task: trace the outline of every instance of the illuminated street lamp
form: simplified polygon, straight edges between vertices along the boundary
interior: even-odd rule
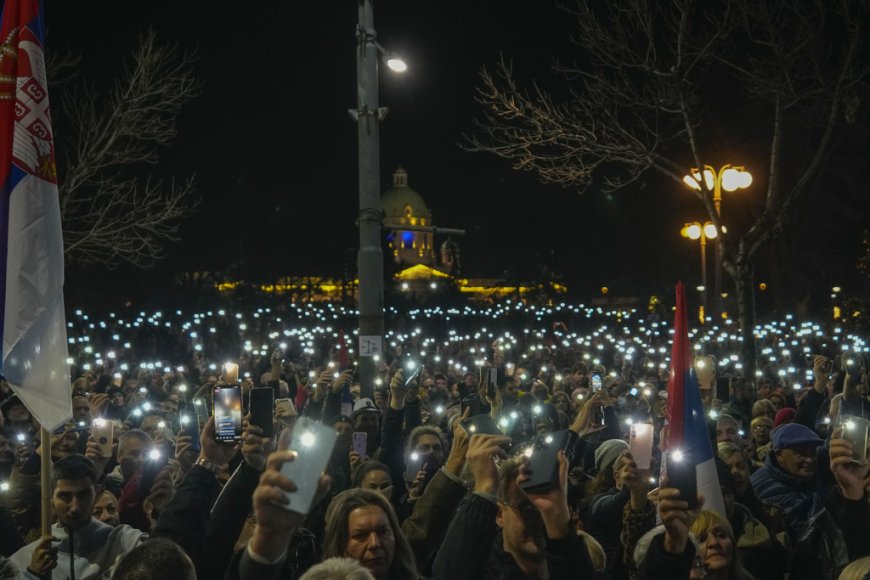
[[[702,191],[702,180],[707,191],[713,192],[713,202],[717,217],[721,217],[721,210],[722,190],[729,192],[748,188],[752,183],[752,175],[741,166],[733,166],[727,163],[718,170],[709,165],[705,165],[703,171],[694,168],[689,175],[684,176],[683,181],[690,188],[697,191]],[[715,297],[721,313],[721,303],[722,296],[721,279],[721,256],[717,245],[715,249],[715,266],[714,275]]]
[[[372,0],[360,0],[358,10],[357,45],[355,52],[357,61],[357,107],[349,112],[358,125],[359,212],[358,216],[360,243],[358,255],[359,297],[360,384],[362,397],[371,397],[376,377],[376,366],[373,357],[381,355],[384,334],[383,299],[383,257],[381,246],[382,213],[380,197],[379,125],[388,111],[378,105],[378,57],[380,52],[391,71],[406,72],[407,66],[402,60],[391,54],[378,43],[373,21]]]
[[[718,236],[718,232],[714,224],[710,222],[706,222],[702,224],[698,222],[685,223],[681,231],[681,236],[693,240],[700,240],[701,260],[701,285],[698,289],[701,295],[702,304],[699,318],[702,324],[705,322],[707,310],[707,288],[706,245],[708,239],[714,239]]]

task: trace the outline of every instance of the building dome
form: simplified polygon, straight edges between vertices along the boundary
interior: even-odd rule
[[[408,186],[407,173],[403,168],[399,167],[393,175],[393,186],[385,192],[381,198],[381,207],[384,213],[385,221],[390,221],[397,218],[411,217],[431,219],[431,212],[421,196],[415,190]]]

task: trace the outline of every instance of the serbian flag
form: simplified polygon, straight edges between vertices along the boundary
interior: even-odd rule
[[[676,287],[676,306],[670,377],[668,388],[667,418],[668,422],[667,449],[671,451],[680,450],[686,458],[695,463],[698,491],[705,496],[704,509],[718,512],[725,517],[726,513],[714,460],[714,455],[707,429],[706,420],[692,358],[692,352],[688,336],[688,317],[684,284],[680,281]]]
[[[43,48],[44,22],[41,0],[6,0],[0,19],[0,168],[0,325],[3,341],[0,372],[41,425],[48,430],[58,427],[72,415],[63,294],[64,258],[59,201]]]

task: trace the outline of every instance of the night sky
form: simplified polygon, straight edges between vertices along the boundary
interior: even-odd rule
[[[71,49],[83,52],[82,75],[98,85],[109,81],[135,42],[137,32],[151,25],[162,39],[200,53],[194,73],[205,82],[203,93],[179,116],[177,141],[163,151],[158,176],[195,174],[203,201],[197,215],[183,224],[183,241],[170,248],[170,256],[153,271],[110,274],[94,270],[68,272],[67,296],[93,291],[94,280],[108,280],[131,295],[161,290],[179,270],[231,270],[249,279],[295,274],[341,275],[354,259],[358,236],[354,223],[358,204],[356,126],[346,111],[355,105],[355,47],[356,3],[315,0],[274,1],[251,4],[184,0],[113,3],[81,0],[74,2],[47,2],[48,50]],[[392,0],[375,3],[375,22],[381,44],[405,57],[411,70],[400,77],[382,66],[380,102],[391,110],[381,129],[381,183],[387,189],[398,164],[409,172],[409,184],[426,199],[437,225],[467,229],[468,235],[461,239],[464,274],[534,277],[542,263],[561,273],[581,298],[606,284],[616,296],[668,291],[678,277],[696,285],[699,274],[698,244],[679,238],[683,222],[703,219],[703,210],[692,194],[650,173],[644,184],[609,195],[592,188],[585,192],[540,184],[533,174],[514,172],[507,162],[489,155],[462,151],[459,146],[479,110],[473,99],[481,66],[494,64],[501,54],[513,59],[519,79],[535,79],[558,94],[567,86],[547,71],[552,54],[570,54],[571,17],[557,9],[553,0],[494,0],[418,2]],[[855,283],[854,267],[861,231],[868,222],[867,166],[837,163],[843,151],[868,150],[866,129],[828,160],[831,175],[805,205],[780,247],[795,267],[811,273],[820,300],[831,285]],[[750,215],[761,192],[750,189],[725,200],[722,215]],[[719,163],[743,163],[762,183],[763,161],[742,153],[741,144],[730,142]],[[758,262],[759,279],[777,279],[772,257]]]

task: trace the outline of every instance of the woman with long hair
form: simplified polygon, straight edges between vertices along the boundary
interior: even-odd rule
[[[368,569],[377,580],[397,580],[414,579],[418,577],[414,556],[410,546],[401,529],[393,507],[383,495],[366,489],[349,489],[337,495],[330,504],[326,514],[327,524],[324,539],[324,558],[343,557],[355,559]]]

